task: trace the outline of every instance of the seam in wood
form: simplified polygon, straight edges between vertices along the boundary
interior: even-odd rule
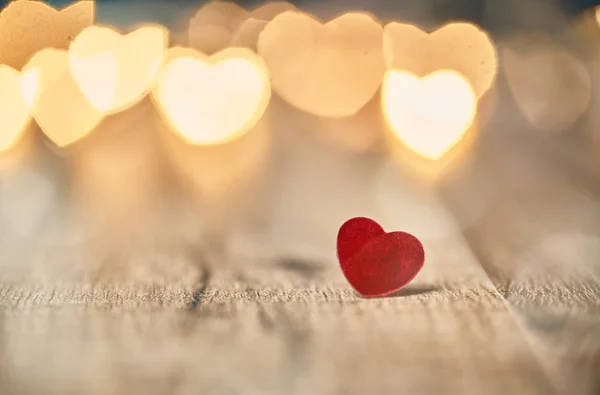
[[[552,375],[536,350],[530,335],[523,326],[511,302],[506,299],[505,289],[500,290],[498,283],[505,285],[508,279],[493,265],[489,261],[479,246],[480,244],[475,231],[463,230],[461,232],[462,238],[484,272],[497,295],[498,295],[524,340],[529,347],[541,370],[545,376],[549,386],[548,391],[553,394],[557,394],[560,392]],[[442,199],[443,204],[451,215],[456,217],[456,213],[453,206],[443,195],[443,191],[438,191]]]
[[[211,271],[206,267],[202,267],[202,274],[200,278],[198,286],[192,295],[192,300],[189,305],[189,310],[196,310],[198,306],[202,301],[209,283],[211,276]]]
[[[281,257],[277,262],[275,266],[278,268],[298,274],[303,277],[307,279],[313,278],[323,271],[324,268],[322,264],[311,261],[305,260],[300,258],[288,257]]]

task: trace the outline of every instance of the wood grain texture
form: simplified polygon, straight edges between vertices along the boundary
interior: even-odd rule
[[[219,203],[185,189],[194,185],[174,183],[169,198],[149,200],[145,210],[131,212],[117,206],[125,221],[103,222],[103,231],[72,244],[56,218],[26,237],[5,239],[0,283],[0,379],[2,394],[197,394],[308,394],[487,393],[554,394],[555,388],[518,323],[462,236],[462,230],[431,188],[414,182],[376,151],[359,152],[322,141],[318,134],[328,125],[312,122],[290,109],[280,108],[281,118],[272,118],[272,151],[267,151],[267,165],[243,204],[236,208],[237,217],[211,216],[208,225],[198,209]],[[360,299],[345,281],[337,265],[334,248],[337,229],[347,218],[357,215],[371,216],[388,229],[405,229],[422,238],[427,252],[426,266],[412,284],[393,297],[373,300]],[[119,184],[135,196],[135,172],[120,172]],[[171,179],[169,168],[156,176]],[[140,215],[154,214],[136,226]],[[115,147],[112,156],[125,151]]]
[[[600,304],[600,229],[598,220],[600,213],[600,201],[590,188],[584,187],[581,177],[570,175],[563,162],[548,154],[548,147],[557,145],[552,138],[545,140],[534,136],[525,128],[519,132],[513,127],[511,132],[491,139],[481,148],[476,166],[478,170],[488,175],[491,182],[484,186],[467,170],[445,185],[441,190],[444,201],[459,221],[469,210],[460,196],[485,192],[490,198],[487,203],[486,215],[464,231],[466,239],[498,290],[506,300],[556,388],[561,393],[596,394],[599,388],[598,373],[600,334],[598,315]],[[504,117],[513,121],[519,117],[506,111]]]
[[[511,316],[499,300],[480,295],[474,303],[444,303],[435,307],[424,306],[419,296],[415,295],[386,301],[344,300],[315,301],[306,295],[308,302],[263,302],[252,297],[204,303],[196,312],[164,310],[154,311],[65,307],[58,309],[41,308],[3,312],[2,352],[4,393],[90,393],[115,394],[138,393],[160,394],[283,393],[362,394],[369,390],[387,394],[401,391],[457,393],[474,390],[489,393],[553,393],[528,346],[519,335]]]

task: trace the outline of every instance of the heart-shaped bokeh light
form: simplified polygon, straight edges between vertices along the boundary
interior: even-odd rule
[[[22,133],[29,123],[31,112],[38,87],[38,74],[35,72],[30,72],[23,74],[6,65],[0,65],[0,152],[7,150],[14,146],[18,141]]]
[[[440,70],[421,78],[405,71],[389,70],[385,75],[382,90],[382,105],[385,118],[393,134],[413,151],[428,159],[435,160],[439,159],[458,143],[474,121],[477,105],[477,98],[468,81],[461,75],[455,71],[447,70]]]
[[[229,46],[234,33],[243,22],[250,17],[249,12],[242,7],[232,2],[226,1],[211,1],[199,9],[189,23],[188,34],[189,45],[194,48],[207,54],[213,54]]]
[[[298,10],[296,6],[290,2],[284,1],[272,1],[263,4],[250,12],[250,17],[256,19],[269,21],[278,15],[284,12]]]
[[[278,1],[274,2],[268,2],[251,11],[250,15],[235,31],[232,37],[230,44],[232,46],[246,47],[256,51],[258,39],[260,34],[272,19],[284,12],[297,10],[297,8],[291,3],[283,1]]]
[[[508,84],[517,105],[527,120],[538,130],[545,133],[557,133],[567,131],[587,109],[592,96],[592,80],[584,64],[571,54],[555,46],[545,44],[524,55],[507,48],[502,52],[504,70]]]
[[[69,63],[69,53],[64,50],[49,48],[42,50],[32,57],[23,69],[23,73],[36,73],[38,80],[38,89],[32,107],[32,113],[39,126],[46,136],[59,147],[63,147],[72,144],[90,133],[100,122],[103,118],[103,114],[92,106],[79,88],[70,70]]]
[[[385,69],[382,40],[383,32],[382,25],[370,15],[363,13],[347,13],[326,23],[320,21],[306,14],[295,11],[288,11],[276,16],[264,29],[260,34],[257,46],[258,52],[265,60],[271,74],[273,89],[286,101],[295,107],[311,114],[328,117],[347,117],[355,114],[378,92]]]
[[[493,85],[498,68],[496,51],[490,37],[476,26],[468,23],[450,23],[431,33],[427,33],[414,25],[391,22],[384,27],[384,52],[386,63],[389,68],[408,71],[418,76],[422,77],[439,70],[456,70],[466,77],[479,98]]]
[[[0,63],[7,64],[19,71],[35,53],[45,48],[67,49],[73,38],[85,28],[94,23],[95,7],[95,1],[80,1],[72,4],[59,11],[46,3],[41,1],[17,0],[9,3],[0,14]]]
[[[93,106],[98,110],[104,113],[112,113],[121,111],[138,103],[150,89],[163,62],[168,43],[168,31],[164,26],[144,26],[124,36],[109,27],[94,26],[88,27],[75,38],[69,50],[71,71],[79,87]]]
[[[170,50],[169,60],[159,74],[156,88],[153,95],[166,121],[183,139],[192,144],[208,145],[221,143],[236,138],[254,127],[263,115],[269,102],[271,92],[268,72],[260,57],[250,50],[241,48],[229,48],[210,57],[194,50],[176,47]]]

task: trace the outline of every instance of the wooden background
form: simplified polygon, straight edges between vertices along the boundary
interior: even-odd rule
[[[597,159],[600,149],[586,133],[547,136],[534,131],[511,101],[501,72],[496,90],[483,100],[496,103],[492,118],[480,126],[478,142],[455,168],[428,182],[386,154],[380,135],[382,126],[370,112],[377,109],[376,101],[355,119],[337,122],[320,121],[301,114],[274,98],[263,124],[243,140],[222,149],[196,150],[185,147],[166,133],[149,100],[104,122],[95,135],[68,151],[53,150],[33,127],[23,160],[3,172],[0,193],[0,394],[379,394],[600,394],[600,207]],[[409,231],[423,239],[427,256],[425,268],[410,285],[392,297],[369,300],[358,297],[342,277],[335,255],[335,239],[339,225],[352,216],[372,216],[387,229]],[[597,115],[592,106],[587,121]]]

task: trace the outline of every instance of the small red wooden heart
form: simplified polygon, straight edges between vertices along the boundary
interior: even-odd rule
[[[413,235],[403,232],[394,232],[386,233],[378,223],[368,218],[358,217],[349,220],[342,225],[339,231],[337,239],[337,253],[343,273],[350,284],[364,297],[373,297],[384,296],[394,293],[409,283],[423,267],[425,258],[424,248],[419,240]]]

